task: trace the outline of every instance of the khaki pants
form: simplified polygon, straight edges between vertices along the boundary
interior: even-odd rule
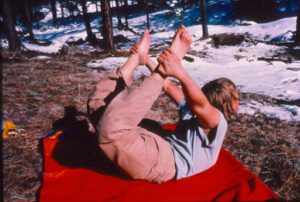
[[[95,122],[96,128],[96,132],[99,138],[100,147],[105,153],[110,160],[114,162],[130,176],[134,179],[141,179],[160,183],[174,178],[176,173],[174,155],[170,144],[157,135],[137,126],[149,110],[159,95],[161,91],[163,83],[152,76],[146,78],[140,86],[136,87],[126,85],[120,73],[113,73],[101,80],[96,86],[95,90],[88,100],[88,111],[91,116],[99,111],[102,113]]]

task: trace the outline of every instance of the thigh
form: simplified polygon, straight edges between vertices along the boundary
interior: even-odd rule
[[[126,133],[119,136],[119,139],[109,143],[104,144],[100,144],[100,146],[110,159],[117,163],[118,166],[134,179],[141,179],[149,181],[158,182],[163,182],[174,178],[175,174],[175,164],[174,155],[171,148],[171,145],[160,137],[144,129],[137,127],[136,129],[129,131],[124,131],[121,133]]]

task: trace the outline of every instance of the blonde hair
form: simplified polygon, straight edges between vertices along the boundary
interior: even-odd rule
[[[211,104],[222,112],[227,120],[230,120],[231,115],[234,114],[233,106],[233,102],[236,98],[235,99],[234,93],[238,91],[234,83],[230,80],[226,78],[220,78],[212,81],[211,81],[203,86],[202,90],[205,95],[210,103]]]

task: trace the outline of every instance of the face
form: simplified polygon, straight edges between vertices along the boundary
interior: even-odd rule
[[[235,114],[238,110],[239,106],[239,95],[237,89],[235,92],[234,90],[233,96],[234,98],[232,104],[232,108]]]

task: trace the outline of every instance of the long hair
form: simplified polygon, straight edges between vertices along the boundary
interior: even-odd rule
[[[234,114],[233,106],[233,102],[235,98],[234,94],[237,90],[237,89],[234,83],[230,80],[226,78],[220,78],[212,81],[211,81],[203,86],[202,90],[205,95],[210,103],[211,104],[222,112],[227,120],[230,120],[231,115]]]

